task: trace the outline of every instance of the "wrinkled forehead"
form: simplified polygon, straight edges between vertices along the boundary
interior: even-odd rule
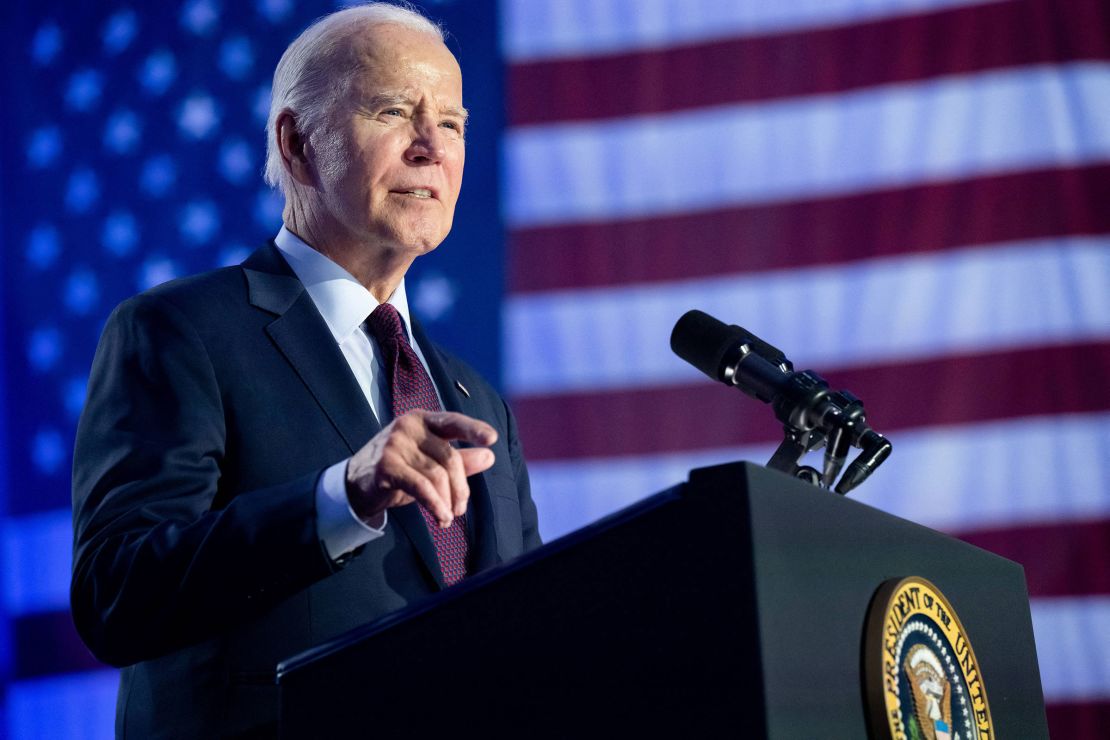
[[[367,24],[347,38],[349,70],[357,81],[359,87],[370,87],[377,91],[397,93],[419,89],[435,92],[439,96],[454,96],[453,104],[461,104],[462,84],[461,70],[454,56],[440,39],[429,33],[393,24]]]

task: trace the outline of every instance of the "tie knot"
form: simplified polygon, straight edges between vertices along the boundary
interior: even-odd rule
[[[404,334],[400,315],[390,303],[382,303],[372,312],[367,321],[369,327],[374,336],[379,342],[383,342],[400,337],[404,339]]]

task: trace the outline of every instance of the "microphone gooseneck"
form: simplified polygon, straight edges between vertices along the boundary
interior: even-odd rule
[[[823,486],[830,488],[845,463],[849,449],[855,447],[863,450],[834,489],[843,495],[861,484],[889,455],[892,449],[891,443],[867,425],[862,401],[847,391],[832,391],[826,381],[811,370],[795,371],[783,352],[739,326],[726,324],[700,310],[690,310],[679,319],[671,334],[671,348],[680,357],[713,379],[739,389],[746,394],[771,406],[776,416],[783,424],[786,438],[767,465],[799,477],[818,479]],[[805,452],[826,446],[824,465],[821,472],[797,465]]]

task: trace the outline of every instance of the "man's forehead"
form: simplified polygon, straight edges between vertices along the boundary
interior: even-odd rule
[[[364,84],[376,84],[384,91],[399,90],[405,86],[430,82],[440,86],[461,88],[462,82],[460,67],[448,48],[438,39],[428,34],[409,31],[407,35],[388,35],[382,31],[375,35],[358,37],[351,45],[350,50],[352,55],[348,63],[357,70],[357,76],[363,79]]]
[[[345,39],[347,46],[359,60],[365,64],[377,64],[390,61],[399,57],[419,57],[435,61],[440,65],[453,67],[457,72],[459,68],[455,57],[440,38],[426,31],[415,29],[392,23],[371,23],[353,30]]]

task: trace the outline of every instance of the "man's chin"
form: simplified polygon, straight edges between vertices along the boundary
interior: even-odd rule
[[[438,247],[447,236],[449,229],[444,229],[440,222],[418,222],[410,229],[395,235],[395,242],[402,249],[417,255],[429,253]]]
[[[438,238],[410,236],[401,238],[384,238],[379,243],[384,245],[387,251],[391,251],[398,255],[409,255],[412,259],[428,253],[436,249],[443,240]]]

